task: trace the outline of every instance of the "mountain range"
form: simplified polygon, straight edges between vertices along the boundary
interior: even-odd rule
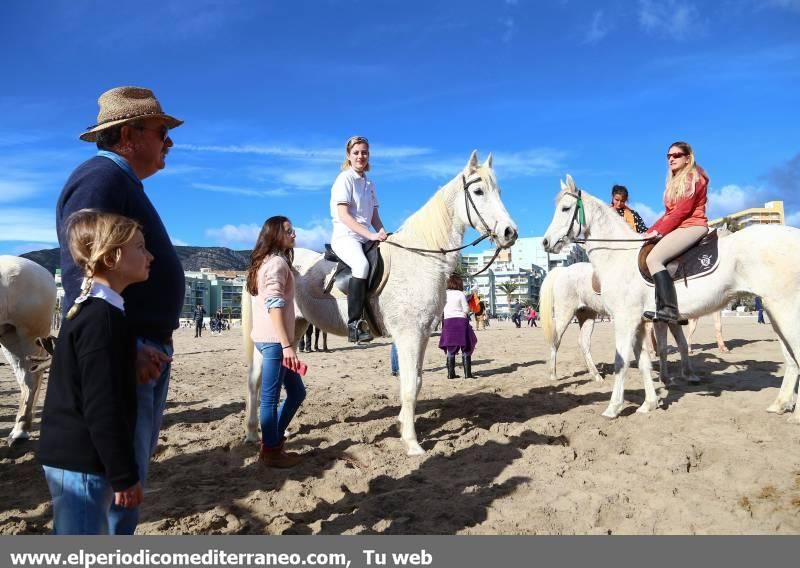
[[[208,268],[214,270],[227,270],[246,271],[249,261],[251,250],[234,250],[224,247],[175,246],[176,250],[184,271],[198,271],[202,268]],[[60,268],[60,248],[54,248],[30,252],[20,255],[41,265],[55,275],[56,268]]]

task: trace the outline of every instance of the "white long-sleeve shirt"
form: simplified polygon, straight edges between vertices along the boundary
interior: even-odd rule
[[[457,318],[461,318],[466,319],[470,310],[465,295],[462,291],[448,289],[446,292],[446,303],[444,309],[444,319]]]

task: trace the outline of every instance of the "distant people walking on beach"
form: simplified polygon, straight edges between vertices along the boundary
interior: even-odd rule
[[[757,312],[757,324],[765,324],[763,303],[760,296],[755,296],[755,308]]]
[[[399,364],[397,348],[394,342],[391,344],[390,359],[390,363],[391,375],[396,377],[399,376]]]
[[[304,371],[304,365],[298,358],[293,347],[295,312],[294,314],[295,274],[292,265],[296,233],[289,219],[283,216],[273,216],[266,220],[261,230],[252,254],[247,274],[247,289],[251,296],[252,315],[253,319],[251,338],[263,356],[260,413],[262,442],[258,460],[267,467],[284,468],[292,467],[302,461],[302,456],[284,451],[285,431],[305,398],[306,392],[300,373]],[[286,398],[278,410],[282,385],[286,392]]]
[[[626,205],[629,197],[628,189],[624,186],[620,185],[614,185],[611,192],[612,198],[611,207],[617,211],[619,215],[623,218],[630,227],[638,233],[643,233],[647,231],[647,227],[641,217],[636,211],[631,209]]]
[[[178,327],[185,296],[185,285],[183,268],[161,218],[145,192],[142,181],[165,167],[167,154],[173,145],[170,132],[184,122],[164,113],[151,90],[137,87],[116,87],[102,94],[98,99],[99,107],[96,124],[79,136],[81,140],[96,143],[97,153],[74,170],[67,181],[59,198],[56,211],[56,226],[59,243],[65,309],[72,305],[80,294],[84,274],[71,257],[66,240],[65,223],[73,212],[87,208],[114,213],[136,220],[142,225],[146,248],[156,257],[147,281],[129,286],[123,293],[126,317],[138,340],[137,374],[139,381],[137,388],[138,409],[135,446],[140,482],[145,485],[150,460],[157,446],[168,389],[173,349],[172,334]],[[113,505],[109,520],[110,534],[133,534],[138,523],[139,509]]]
[[[516,301],[511,307],[511,319],[514,324],[517,328],[521,327],[522,312],[524,308],[520,302]]]
[[[371,341],[373,337],[363,316],[367,293],[369,265],[363,250],[364,244],[373,241],[385,241],[387,236],[378,211],[379,205],[374,182],[366,177],[366,172],[370,171],[369,156],[369,144],[366,138],[354,135],[346,142],[346,153],[341,173],[337,177],[331,189],[330,207],[333,224],[331,247],[338,257],[350,267],[352,276],[350,280],[347,298],[348,302],[348,341],[354,343]],[[369,231],[371,225],[377,232]]]
[[[536,311],[532,306],[527,307],[527,318],[529,327],[538,327],[536,323],[536,318],[537,320],[538,315]]]
[[[78,267],[83,270],[85,278],[80,295],[70,307],[56,343],[42,418],[41,439],[38,453],[53,501],[54,535],[109,534],[109,515],[112,504],[125,508],[137,508],[143,501],[143,491],[135,448],[135,437],[137,417],[136,339],[126,318],[122,293],[130,285],[147,280],[153,256],[145,249],[145,240],[138,223],[120,215],[84,210],[70,216],[63,236]]]
[[[461,277],[454,273],[449,278],[447,283],[446,302],[443,315],[442,331],[439,342],[439,348],[447,352],[447,379],[459,378],[455,370],[455,356],[461,350],[465,378],[474,378],[471,368],[471,356],[477,344],[477,338],[469,323],[468,316],[470,310],[463,289],[463,282]]]
[[[205,310],[201,304],[197,304],[193,312],[193,319],[195,323],[195,338],[201,337],[204,323]]]

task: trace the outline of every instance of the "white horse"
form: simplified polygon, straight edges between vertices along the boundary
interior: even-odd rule
[[[557,354],[563,335],[573,318],[577,318],[579,327],[579,345],[589,372],[595,381],[604,381],[594,363],[591,354],[591,338],[596,317],[609,314],[601,294],[595,291],[592,282],[594,270],[591,264],[583,262],[563,267],[556,267],[548,273],[542,285],[540,295],[540,313],[545,341],[550,348],[548,367],[551,381],[557,379],[556,366]],[[668,326],[677,342],[681,358],[681,378],[690,382],[699,382],[692,368],[688,353],[688,345],[680,325],[675,324]],[[659,338],[648,348],[658,353],[662,378],[665,385],[671,381],[667,359],[666,338],[667,326],[656,325]]]
[[[720,351],[726,353],[730,351],[725,342],[722,332],[722,316],[720,311],[716,311],[711,315],[713,316],[717,346]],[[687,335],[687,341],[689,345],[689,353],[693,353],[692,339],[698,323],[698,318],[693,318],[689,320]]]
[[[50,334],[52,319],[56,303],[56,287],[53,276],[39,264],[24,258],[12,256],[0,256],[0,346],[14,373],[21,390],[20,401],[13,429],[8,437],[9,445],[28,440],[33,420],[33,411],[36,403],[45,365],[37,365],[32,369],[31,360],[44,361],[48,353],[35,341],[40,338],[47,338]]]
[[[497,246],[508,248],[517,240],[517,228],[502,202],[490,155],[483,165],[479,165],[476,152],[473,152],[464,170],[436,192],[426,204],[409,218],[388,241],[401,246],[381,245],[385,268],[380,294],[371,298],[370,305],[376,317],[379,335],[391,336],[397,347],[400,371],[400,391],[401,407],[399,418],[402,439],[409,455],[423,455],[424,451],[418,442],[414,424],[416,400],[422,384],[422,364],[435,319],[441,314],[445,303],[446,281],[457,266],[458,252],[441,253],[440,250],[455,249],[461,245],[465,231],[470,227],[491,236]],[[296,342],[305,330],[306,321],[329,333],[343,336],[347,334],[347,300],[324,291],[324,281],[336,265],[325,260],[321,254],[302,249],[295,249],[297,319],[295,330]],[[250,344],[250,296],[243,295],[242,305],[245,354],[252,362],[249,378],[246,440],[257,440],[257,405],[261,375],[261,356]],[[428,250],[437,252],[420,252],[407,250],[399,246]]]
[[[773,326],[780,340],[785,359],[785,374],[777,398],[768,408],[768,412],[783,413],[795,409],[790,421],[800,424],[800,405],[795,406],[800,346],[800,295],[796,287],[800,279],[800,229],[774,225],[761,225],[746,228],[718,241],[720,261],[717,267],[711,274],[676,285],[680,312],[690,317],[698,317],[719,309],[737,292],[747,292],[762,296]],[[625,222],[603,202],[577,189],[572,178],[568,175],[566,183],[562,182],[553,218],[543,240],[544,247],[551,252],[559,252],[566,244],[575,240],[582,229],[587,241],[585,247],[605,293],[603,299],[615,322],[615,380],[611,400],[603,415],[612,418],[618,416],[624,405],[624,379],[633,349],[639,351],[639,366],[645,387],[645,401],[637,411],[644,413],[657,409],[658,401],[651,376],[651,361],[646,349],[641,349],[644,327],[641,315],[645,309],[654,310],[654,290],[640,277],[637,261],[640,246],[636,243],[593,241],[591,239],[630,239],[636,236]]]

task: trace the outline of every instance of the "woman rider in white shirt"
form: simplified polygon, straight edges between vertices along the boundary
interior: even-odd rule
[[[352,276],[349,284],[348,297],[348,341],[353,342],[367,342],[374,339],[368,329],[360,324],[363,319],[363,313],[366,297],[369,266],[363,251],[363,244],[369,241],[385,241],[387,236],[378,212],[378,203],[374,183],[365,176],[369,168],[369,144],[367,139],[359,136],[353,136],[346,142],[346,154],[341,173],[337,177],[332,187],[330,205],[333,224],[331,247],[338,257],[351,268]],[[371,232],[371,226],[378,232]]]

